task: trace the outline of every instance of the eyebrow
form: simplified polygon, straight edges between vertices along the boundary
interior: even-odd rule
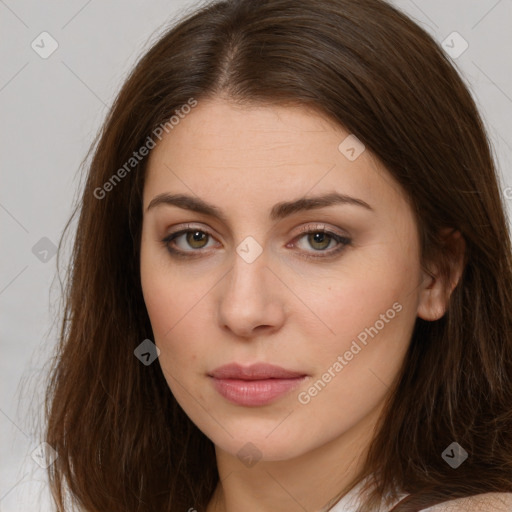
[[[302,197],[296,200],[278,203],[273,206],[270,212],[269,216],[271,220],[279,220],[299,212],[312,210],[340,204],[343,205],[352,205],[362,207],[370,211],[374,212],[373,208],[363,200],[339,193],[329,193],[327,194],[310,197]],[[147,211],[158,206],[165,205],[175,206],[216,218],[227,224],[227,219],[222,211],[217,207],[199,198],[184,194],[175,194],[163,193],[154,197],[149,204],[146,210]]]

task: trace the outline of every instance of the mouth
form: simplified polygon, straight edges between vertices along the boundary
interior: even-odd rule
[[[308,377],[305,373],[285,369],[281,367],[264,363],[259,363],[248,366],[244,366],[234,363],[219,367],[208,374],[216,391],[230,402],[240,406],[253,407],[270,404],[299,386]]]

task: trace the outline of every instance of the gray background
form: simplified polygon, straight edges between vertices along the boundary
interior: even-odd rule
[[[168,24],[198,4],[194,1],[155,0],[151,2],[82,0],[62,2],[53,1],[0,0],[0,27],[2,65],[0,69],[1,153],[0,220],[2,242],[0,285],[1,356],[0,361],[0,512],[50,510],[44,471],[30,456],[39,444],[37,430],[41,407],[43,375],[57,337],[58,326],[51,327],[58,315],[60,293],[52,247],[57,245],[81,185],[78,168],[125,77],[136,61]],[[395,4],[426,29],[441,43],[455,30],[469,43],[469,49],[453,60],[470,88],[484,118],[500,170],[503,190],[512,185],[511,159],[512,155],[512,0],[395,0]],[[46,30],[58,43],[58,49],[45,60],[31,47],[32,41],[47,50],[50,42],[37,37]],[[65,269],[71,241],[68,237],[61,266]],[[507,200],[509,219],[512,212]],[[456,40],[455,49],[461,48]]]

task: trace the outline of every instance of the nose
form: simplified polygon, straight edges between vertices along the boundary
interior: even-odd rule
[[[217,289],[218,297],[218,319],[220,327],[224,330],[228,330],[238,337],[248,338],[264,334],[271,334],[280,329],[285,320],[284,288],[282,284],[268,267],[264,253],[251,263],[247,263],[240,255],[235,255],[233,267],[221,282]]]

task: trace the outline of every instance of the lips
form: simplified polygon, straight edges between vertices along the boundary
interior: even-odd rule
[[[304,376],[304,373],[287,370],[278,366],[264,363],[259,363],[244,367],[235,363],[222,366],[212,371],[209,375],[218,379],[229,379],[252,380],[275,379],[291,379]]]
[[[233,363],[216,368],[208,374],[212,381],[214,387],[225,399],[237,405],[253,407],[265,405],[273,402],[301,384],[307,376],[305,373],[290,370],[274,365],[263,363],[259,363],[248,366],[243,366]]]

